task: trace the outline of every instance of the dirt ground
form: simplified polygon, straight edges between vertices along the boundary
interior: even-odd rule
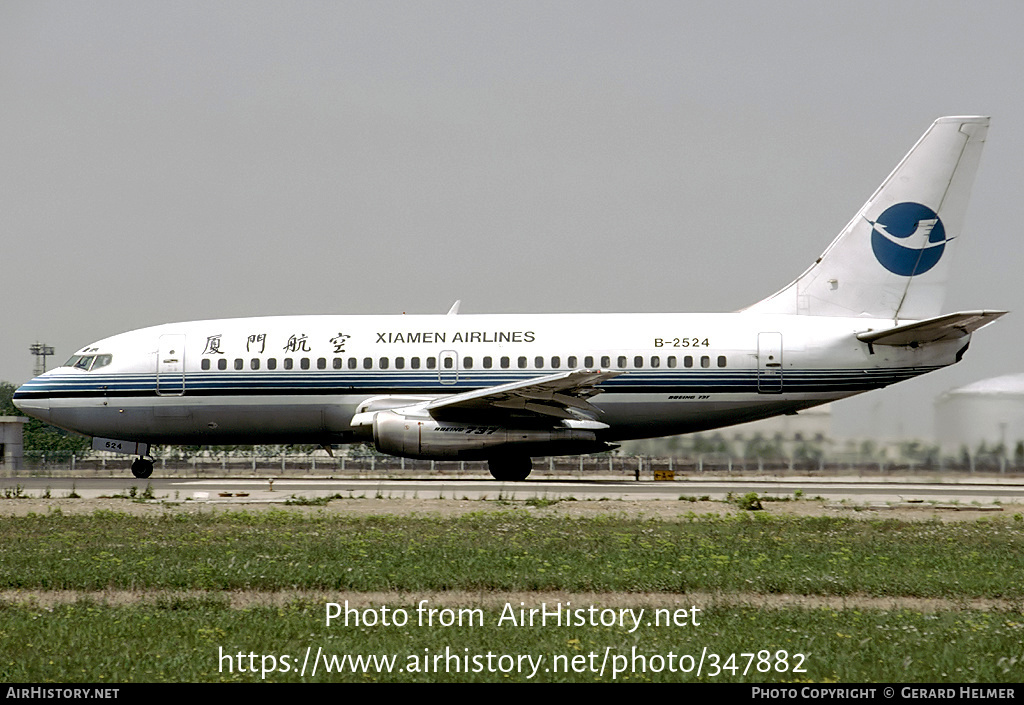
[[[99,510],[118,512],[136,516],[159,516],[166,513],[285,511],[307,514],[358,516],[380,515],[458,517],[469,513],[523,511],[538,516],[589,517],[615,515],[630,518],[670,521],[686,520],[693,515],[733,515],[747,511],[724,501],[586,500],[582,501],[556,500],[546,502],[458,499],[433,499],[365,498],[335,499],[324,505],[290,505],[283,502],[266,502],[242,500],[184,501],[139,501],[123,498],[71,499],[63,498],[17,498],[0,500],[0,516],[25,516],[31,513],[46,514],[57,511],[67,514],[89,514]],[[936,505],[925,503],[878,508],[810,499],[785,501],[762,501],[763,513],[775,516],[835,516],[868,519],[971,521],[983,517],[1011,517],[1016,513],[1024,513],[1024,505],[1010,504],[982,508],[972,505]]]

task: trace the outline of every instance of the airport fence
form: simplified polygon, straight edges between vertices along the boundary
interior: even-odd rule
[[[855,457],[807,460],[769,458],[747,458],[718,453],[703,454],[662,457],[607,454],[534,458],[533,478],[612,479],[628,480],[679,479],[688,477],[743,476],[785,477],[790,476],[839,476],[876,477],[951,474],[1014,476],[1024,477],[1024,467],[1005,458],[985,461],[941,459],[930,462]],[[414,460],[376,454],[343,453],[330,456],[321,451],[310,453],[254,451],[177,453],[154,458],[154,477],[302,477],[386,479],[466,479],[490,477],[485,461],[442,461]],[[123,476],[130,472],[131,456],[100,453],[77,454],[68,452],[26,453],[19,465],[0,465],[0,475],[11,477],[50,476],[95,477]]]

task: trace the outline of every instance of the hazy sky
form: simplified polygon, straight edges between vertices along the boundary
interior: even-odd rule
[[[410,2],[60,2],[0,0],[0,233],[4,305],[0,325],[0,379],[21,383],[31,376],[35,340],[55,346],[59,362],[91,341],[125,330],[176,320],[293,313],[443,313],[460,297],[463,313],[587,311],[730,311],[754,302],[791,281],[822,251],[936,116],[982,113],[993,116],[945,309],[1002,308],[1016,312],[976,335],[964,361],[951,369],[836,405],[836,432],[929,433],[933,399],[939,392],[984,377],[1024,371],[1024,250],[1014,209],[1024,203],[1024,56],[1019,37],[1024,10],[1021,2]]]

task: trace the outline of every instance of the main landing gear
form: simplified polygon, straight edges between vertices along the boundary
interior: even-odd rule
[[[153,471],[154,465],[152,461],[144,457],[141,456],[132,462],[131,471],[136,478],[143,479],[149,478]]]
[[[488,462],[489,471],[493,478],[500,481],[523,481],[528,477],[532,469],[532,459],[527,456],[511,456],[513,457],[495,458],[491,458]]]

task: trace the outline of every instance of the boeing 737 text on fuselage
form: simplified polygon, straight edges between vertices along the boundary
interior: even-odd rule
[[[373,443],[380,452],[418,459],[486,459],[495,479],[520,481],[529,475],[533,456],[601,452],[624,440],[700,431],[790,413],[904,380],[959,362],[975,331],[1006,312],[985,310],[940,314],[953,250],[960,245],[968,197],[989,122],[986,117],[944,117],[935,122],[819,258],[789,286],[742,311],[730,313],[486,315],[432,315],[296,316],[213,320],[162,325],[116,335],[85,346],[61,366],[27,382],[15,393],[15,403],[26,413],[64,429],[93,437],[93,448],[138,454],[131,471],[143,479],[152,473],[151,448],[158,444],[314,444]]]

